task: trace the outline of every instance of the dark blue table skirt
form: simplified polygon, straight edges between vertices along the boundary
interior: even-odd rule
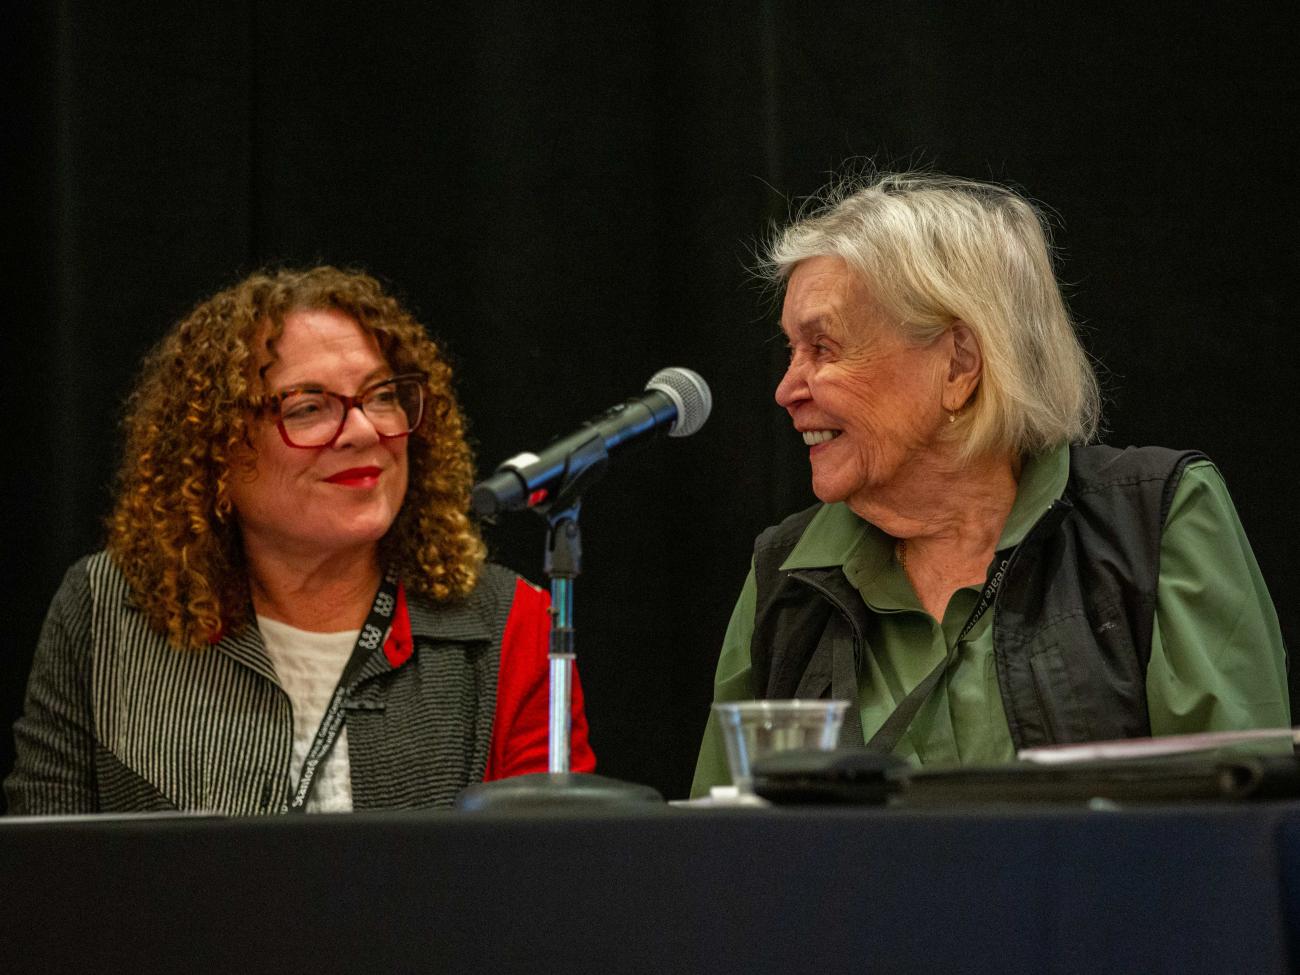
[[[1260,804],[1109,811],[1076,809],[876,810],[650,810],[615,814],[378,813],[266,820],[176,819],[0,823],[0,864],[6,906],[0,919],[0,971],[353,972],[435,971],[656,973],[793,972],[1260,973],[1289,971],[1300,900],[1300,804]]]

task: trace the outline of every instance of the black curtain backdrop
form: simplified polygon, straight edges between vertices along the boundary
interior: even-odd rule
[[[703,5],[277,2],[206,5],[63,2],[8,13],[0,38],[5,192],[7,475],[4,482],[6,644],[0,664],[0,773],[13,762],[10,735],[44,609],[69,563],[99,546],[117,445],[119,405],[142,353],[196,301],[267,261],[364,266],[391,284],[451,349],[482,472],[639,390],[662,365],[695,367],[714,387],[715,413],[701,434],[622,458],[584,505],[585,572],[575,587],[579,661],[601,771],[684,795],[707,710],[716,652],[757,531],[811,501],[804,450],[770,396],[784,364],[774,302],[750,278],[754,241],[849,159],[1009,181],[1053,210],[1061,276],[1107,389],[1107,442],[1202,448],[1222,467],[1294,647],[1297,632],[1293,287],[1297,277],[1294,108],[1299,92],[1286,4],[1134,6],[755,1]],[[541,582],[541,521],[519,514],[488,530],[494,557]]]

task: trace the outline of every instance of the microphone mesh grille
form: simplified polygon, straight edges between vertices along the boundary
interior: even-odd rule
[[[689,436],[697,432],[709,417],[712,406],[711,390],[700,375],[690,369],[679,367],[670,367],[661,370],[652,376],[645,388],[661,391],[672,399],[677,408],[678,416],[668,430],[669,436],[680,437]]]

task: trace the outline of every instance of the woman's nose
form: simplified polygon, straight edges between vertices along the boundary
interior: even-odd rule
[[[370,418],[358,404],[353,404],[346,412],[342,429],[335,441],[334,446],[367,446],[381,439],[376,428]]]
[[[806,384],[802,365],[797,358],[792,358],[784,374],[775,391],[775,401],[782,407],[788,409],[794,404],[807,396]]]

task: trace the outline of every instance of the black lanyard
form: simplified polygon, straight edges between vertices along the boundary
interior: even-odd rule
[[[997,553],[987,581],[974,608],[956,640],[940,662],[903,700],[866,744],[869,750],[885,753],[892,752],[920,709],[956,658],[959,645],[994,603],[1006,572],[1014,557],[1016,548],[1004,553]]]
[[[395,608],[397,583],[395,576],[387,575],[381,584],[376,594],[370,611],[321,721],[319,728],[304,760],[297,786],[288,803],[288,812],[306,812],[306,805],[318,772],[332,750],[342,729],[346,715],[344,705],[350,681],[363,663],[385,640],[390,629]]]

